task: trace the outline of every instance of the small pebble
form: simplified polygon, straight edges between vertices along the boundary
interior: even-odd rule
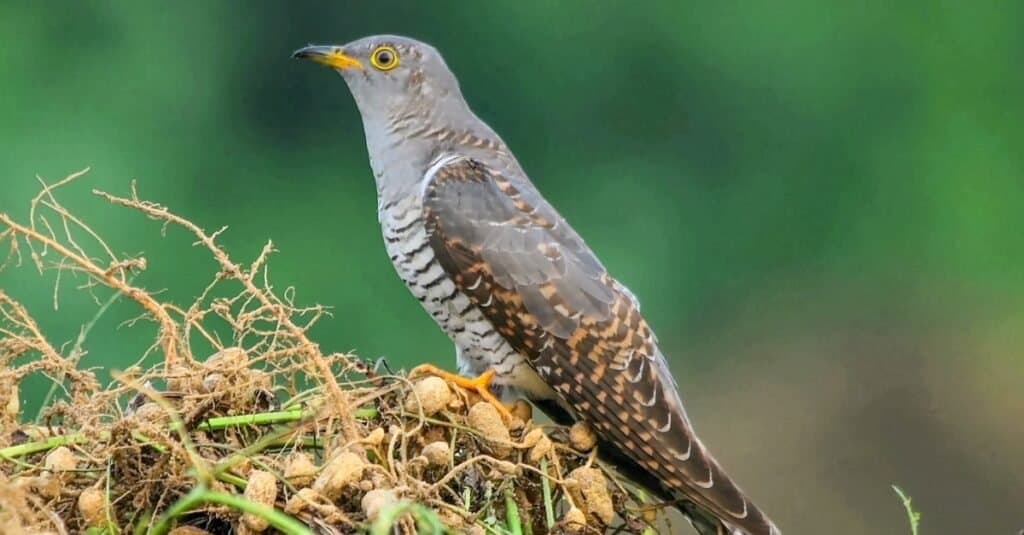
[[[569,473],[569,478],[576,481],[577,485],[576,489],[571,491],[576,502],[585,509],[588,517],[597,519],[605,525],[609,525],[614,517],[614,510],[606,479],[601,471],[596,468],[580,467]]]
[[[582,510],[576,507],[571,507],[564,515],[561,522],[567,533],[577,534],[580,533],[584,533],[586,529],[586,517]]]
[[[24,478],[23,480],[28,484],[40,495],[47,498],[58,498],[64,485],[60,478],[52,474],[48,474],[33,478]]]
[[[525,435],[522,440],[520,447],[525,448],[531,448],[539,442],[541,438],[546,436],[542,428],[534,428]]]
[[[133,412],[132,416],[141,420],[154,423],[161,423],[169,420],[169,416],[165,410],[156,403],[152,402],[146,402],[140,406]]]
[[[78,510],[84,521],[84,524],[89,527],[102,527],[106,522],[106,493],[96,488],[87,488],[81,492],[78,498],[77,503]]]
[[[541,437],[531,449],[528,455],[529,460],[533,463],[537,463],[553,450],[553,445],[550,439],[546,435]]]
[[[287,459],[284,472],[284,479],[296,487],[301,488],[307,487],[312,483],[316,476],[317,472],[317,468],[311,456],[303,452],[295,452]]]
[[[313,509],[315,505],[327,500],[316,491],[310,488],[303,488],[296,494],[292,495],[285,506],[285,512],[293,515],[301,513],[305,511]]]
[[[597,438],[590,426],[583,422],[577,422],[570,428],[569,435],[569,441],[571,446],[578,451],[585,452],[591,450],[596,446]]]
[[[350,452],[342,452],[327,463],[320,474],[312,484],[313,489],[331,500],[338,499],[345,487],[361,479],[365,466],[364,462],[357,454]]]
[[[210,356],[203,364],[207,369],[225,371],[235,371],[243,368],[247,368],[249,359],[244,349],[237,347],[227,347]]]
[[[428,461],[430,465],[437,466],[447,466],[451,458],[451,450],[448,442],[442,441],[437,441],[426,445],[422,450],[422,454]]]
[[[77,457],[70,449],[65,446],[61,446],[51,451],[45,458],[44,465],[45,469],[63,479],[71,479],[75,474],[68,472],[77,469]]]
[[[205,376],[202,382],[202,390],[206,393],[212,393],[216,391],[218,386],[225,381],[224,375],[220,373],[212,373]]]
[[[232,471],[237,474],[243,477],[248,477],[251,471],[253,471],[253,464],[251,458],[245,457],[232,467]],[[237,449],[241,449],[241,445],[240,447]]]
[[[385,430],[381,427],[376,427],[364,438],[364,442],[375,446],[380,445],[383,441],[386,435]]]
[[[506,457],[511,451],[510,443],[511,439],[509,431],[502,419],[501,415],[495,407],[488,402],[482,401],[472,406],[468,415],[468,424],[478,431],[483,439],[487,442],[490,450],[497,457]]]
[[[517,399],[510,408],[510,411],[514,417],[525,423],[530,421],[533,416],[533,409],[530,403],[521,399]]]
[[[368,521],[372,522],[376,519],[382,509],[398,502],[397,496],[393,490],[389,489],[375,489],[366,493],[362,499],[361,504],[362,509]]]
[[[277,495],[277,481],[273,474],[262,470],[252,470],[249,476],[244,495],[249,501],[271,507],[275,504]],[[261,516],[247,513],[242,516],[242,522],[250,529],[255,532],[265,531],[269,526],[268,520]]]
[[[428,376],[414,384],[413,389],[405,399],[404,406],[405,411],[416,414],[421,407],[425,417],[430,417],[444,409],[449,403],[452,397],[452,391],[445,381],[439,377],[433,376]]]

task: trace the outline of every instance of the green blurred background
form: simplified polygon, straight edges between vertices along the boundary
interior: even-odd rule
[[[88,193],[93,187],[123,194],[135,178],[142,194],[211,229],[229,225],[223,241],[237,260],[250,260],[268,238],[281,250],[270,266],[278,288],[296,285],[298,302],[331,304],[336,313],[314,332],[327,350],[351,350],[404,367],[425,361],[451,364],[453,348],[400,284],[384,254],[359,117],[342,80],[326,69],[288,59],[292,50],[309,42],[338,44],[372,33],[403,33],[431,42],[445,54],[471,104],[508,142],[534,180],[618,277],[640,297],[673,365],[692,418],[712,450],[787,533],[905,533],[907,520],[888,484],[904,486],[924,513],[924,534],[1015,533],[1024,526],[1024,150],[1024,35],[1022,2],[720,2],[682,3],[428,2],[189,2],[4,2],[0,9],[0,210],[24,221],[38,174],[52,181],[89,165],[93,171],[61,196],[121,252],[146,255],[150,267],[136,282],[182,305],[190,304],[217,268],[186,234],[105,204]],[[97,306],[74,287],[85,280],[64,274],[54,313],[54,275],[25,266],[0,272],[0,286],[27,305],[56,344],[72,340]],[[153,325],[118,326],[139,310],[120,302],[98,324],[81,365],[111,368],[135,362],[153,336]],[[23,395],[33,415],[46,383],[36,380]]]

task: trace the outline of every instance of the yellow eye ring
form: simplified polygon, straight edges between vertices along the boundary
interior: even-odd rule
[[[397,52],[392,46],[382,45],[373,50],[370,56],[371,64],[380,71],[387,71],[396,68],[399,64],[399,57]]]

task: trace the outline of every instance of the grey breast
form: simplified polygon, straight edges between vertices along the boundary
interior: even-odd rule
[[[429,242],[422,216],[422,200],[414,194],[396,201],[391,201],[381,205],[379,214],[387,252],[399,276],[428,313],[456,345],[460,371],[465,374],[479,374],[491,368],[496,370],[495,383],[515,386],[517,371],[527,363],[500,335],[483,315],[456,286],[436,258]]]

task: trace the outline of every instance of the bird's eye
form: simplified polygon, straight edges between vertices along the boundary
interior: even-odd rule
[[[399,60],[397,52],[393,47],[387,46],[378,46],[372,53],[370,57],[372,65],[379,70],[384,71],[390,70],[398,66]]]

